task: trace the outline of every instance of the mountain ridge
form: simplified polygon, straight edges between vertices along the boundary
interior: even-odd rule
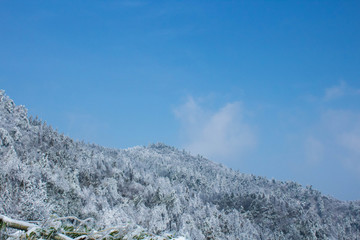
[[[360,201],[341,201],[329,196],[323,195],[318,191],[293,182],[277,181],[238,172],[199,156],[193,156],[186,152],[161,143],[124,149],[114,149],[72,140],[36,118],[28,117],[26,108],[15,104],[4,92],[0,90],[0,154],[2,167],[0,171],[0,192],[2,196],[0,203],[0,213],[16,218],[27,220],[38,220],[45,219],[55,213],[61,216],[93,217],[102,227],[118,225],[139,226],[154,234],[169,232],[195,240],[208,239],[357,239],[360,235]]]

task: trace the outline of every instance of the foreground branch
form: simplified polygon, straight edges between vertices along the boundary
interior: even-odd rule
[[[33,224],[23,221],[15,220],[8,217],[0,214],[0,226],[2,226],[4,224],[8,227],[20,230],[27,231],[30,229],[37,228],[41,228],[37,225]],[[73,240],[73,239],[63,234],[57,233],[53,237],[57,240]]]
[[[23,230],[26,231],[30,229],[31,228],[38,227],[37,225],[33,224],[23,221],[15,220],[0,214],[0,224],[6,224],[7,227],[14,228],[19,230]]]

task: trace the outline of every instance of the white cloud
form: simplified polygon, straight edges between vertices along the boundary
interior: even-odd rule
[[[309,163],[313,165],[320,163],[323,159],[324,157],[324,144],[319,140],[312,136],[309,136],[305,141],[305,151],[306,157]]]
[[[328,110],[322,113],[321,119],[316,129],[312,133],[313,139],[307,139],[307,144],[305,150],[308,155],[308,160],[322,160],[320,159],[328,160],[333,159],[341,163],[345,166],[360,173],[360,113],[355,111],[333,110]]]
[[[359,155],[360,157],[360,132],[356,132],[354,131],[352,132],[345,132],[341,134],[339,139],[340,143],[350,151],[351,151]],[[359,160],[360,162],[360,159]]]
[[[195,100],[191,97],[189,97],[186,103],[176,109],[175,114],[182,123],[182,128],[185,138],[184,148],[195,154],[200,154],[213,160],[226,161],[226,162],[237,159],[256,145],[256,138],[252,127],[243,120],[244,113],[242,105],[240,102],[231,102],[214,112],[209,111],[204,108]]]
[[[328,101],[341,97],[345,94],[347,87],[346,83],[343,81],[341,81],[340,84],[329,88],[325,89],[325,93],[324,100],[327,101]]]
[[[341,82],[337,85],[325,89],[325,95],[323,96],[323,100],[325,101],[329,101],[333,100],[346,96],[350,96],[359,95],[360,93],[360,89],[352,88],[350,85],[349,87],[345,81],[339,81]]]
[[[124,0],[122,1],[121,1],[118,3],[126,7],[141,7],[147,4],[143,1],[128,0]]]
[[[101,122],[98,118],[93,115],[84,113],[76,112],[69,112],[65,115],[66,119],[67,126],[66,124],[65,134],[70,136],[78,140],[83,140],[91,142],[99,142],[96,140],[99,135],[101,135],[104,130],[107,129],[107,125],[103,122]]]
[[[313,150],[323,148],[323,159],[335,159],[351,169],[360,172],[360,112],[356,110],[351,110],[331,109],[327,106],[328,109],[321,113],[321,117],[314,135],[319,143],[313,142]],[[328,101],[337,99],[343,97],[352,96],[358,97],[360,90],[347,85],[343,80],[338,85],[325,89],[325,93],[323,100],[328,102],[325,106],[330,104]],[[313,155],[313,158],[316,154],[316,151]]]

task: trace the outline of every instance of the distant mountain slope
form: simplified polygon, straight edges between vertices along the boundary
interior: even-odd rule
[[[130,225],[139,225],[155,234],[170,232],[195,240],[212,239],[360,239],[360,202],[345,202],[326,196],[311,188],[304,188],[295,182],[283,182],[242,174],[198,156],[194,157],[183,151],[161,144],[154,144],[147,147],[137,147],[121,150],[104,148],[99,146],[77,142],[55,131],[51,127],[36,119],[27,116],[27,111],[23,106],[18,106],[1,91],[0,98],[0,214],[25,220],[37,220],[47,218],[53,213],[63,216],[73,215],[81,218],[94,217],[101,226]]]

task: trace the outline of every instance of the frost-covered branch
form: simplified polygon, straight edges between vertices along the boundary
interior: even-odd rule
[[[32,232],[34,232],[38,229],[40,229],[41,228],[37,225],[23,221],[17,220],[12,219],[6,216],[0,214],[0,226],[4,226],[5,225],[6,227],[13,228],[19,230],[27,231],[26,234],[27,235],[29,236]],[[63,234],[59,233],[55,233],[53,237],[57,240],[73,240],[73,239]]]
[[[6,227],[15,228],[15,229],[27,231],[28,230],[31,228],[38,227],[37,225],[33,224],[23,221],[15,220],[8,217],[0,214],[0,225],[6,224]]]

